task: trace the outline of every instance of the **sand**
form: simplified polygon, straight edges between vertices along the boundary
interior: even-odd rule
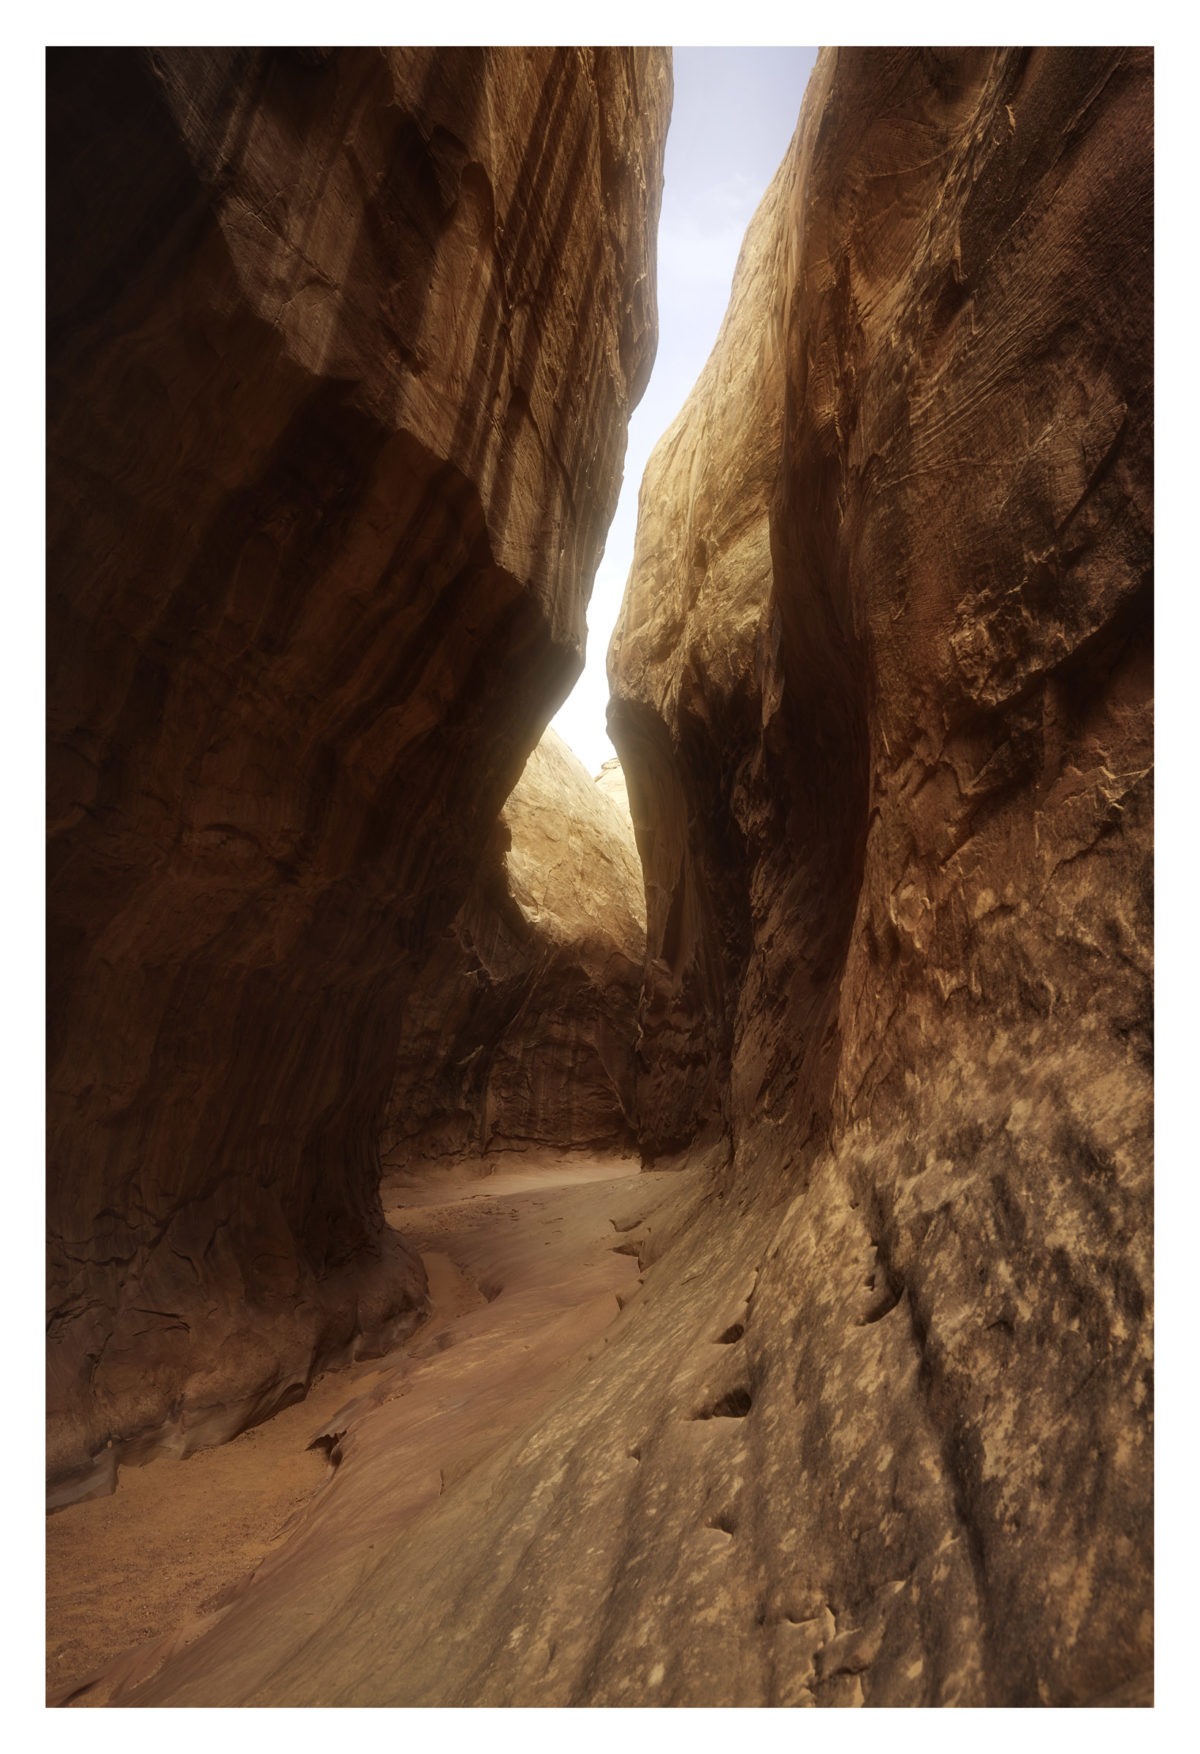
[[[483,1347],[496,1371],[505,1369],[504,1353],[521,1349],[521,1376],[536,1375],[539,1318],[550,1328],[563,1309],[564,1285],[606,1226],[589,1191],[637,1173],[637,1160],[543,1153],[509,1154],[493,1162],[461,1163],[419,1179],[390,1174],[382,1186],[387,1219],[417,1245],[429,1275],[432,1315],[396,1355],[320,1375],[304,1401],[219,1447],[122,1470],[114,1495],[68,1507],[47,1518],[47,1702],[104,1703],[108,1688],[84,1686],[118,1659],[217,1613],[245,1587],[248,1578],[310,1521],[321,1493],[335,1476],[329,1445],[308,1447],[346,1405],[364,1396],[385,1400],[410,1390],[410,1373],[419,1368],[423,1392],[436,1395],[440,1376],[454,1378],[456,1345],[469,1340],[457,1363]],[[456,1441],[453,1421],[446,1424],[439,1472],[471,1466],[487,1448],[488,1432],[473,1431],[466,1447]],[[636,1282],[637,1266],[626,1256],[612,1256],[608,1276]],[[595,1296],[594,1281],[581,1274],[579,1296]],[[510,1313],[518,1301],[524,1313],[515,1328]],[[505,1309],[492,1309],[502,1290],[508,1295]],[[619,1293],[610,1300],[614,1319],[620,1308]]]

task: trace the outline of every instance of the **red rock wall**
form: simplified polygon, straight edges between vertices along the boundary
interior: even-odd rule
[[[614,657],[615,722],[647,866],[650,942],[641,1081],[674,1110],[641,1118],[650,1152],[696,1139],[694,1154],[618,1245],[636,1251],[645,1279],[546,1412],[368,1559],[342,1551],[299,1630],[303,1544],[261,1586],[282,1611],[264,1615],[255,1587],[135,1695],[138,1703],[629,1706],[1145,1704],[1151,1691],[1150,708],[1151,57],[1145,51],[824,51],[792,150],[747,239],[723,342],[647,473],[637,559]]]
[[[547,729],[505,805],[467,901],[445,931],[406,1004],[398,1063],[381,1148],[386,1168],[406,1169],[423,1161],[542,1145],[559,1149],[628,1150],[636,1138],[634,1048],[645,941],[645,914],[642,877],[628,811],[596,783],[553,730]]]
[[[613,735],[625,763],[650,896],[642,1090],[668,1093],[642,1113],[648,1155],[722,1128],[730,1157],[710,1196],[742,1234],[707,1245],[713,1272],[753,1271],[736,1384],[752,1407],[728,1460],[748,1480],[732,1562],[746,1589],[765,1578],[769,1638],[742,1640],[772,1703],[1077,1703],[1143,1684],[1151,1659],[1151,612],[1152,62],[1148,50],[824,51],[793,148],[748,235],[722,342],[646,473],[636,563],[611,655]],[[695,1649],[667,1670],[670,1703],[708,1703]]]
[[[151,1443],[187,1448],[229,1433],[301,1390],[315,1360],[388,1343],[422,1308],[421,1270],[384,1233],[378,1199],[377,1133],[397,1056],[397,1016],[435,936],[461,903],[489,830],[532,745],[581,664],[584,607],[619,485],[626,419],[648,376],[655,343],[654,243],[671,75],[658,50],[53,50],[49,64],[49,1468],[68,1492]]]

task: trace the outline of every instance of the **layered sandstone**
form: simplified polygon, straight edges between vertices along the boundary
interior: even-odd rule
[[[649,374],[655,343],[654,240],[670,89],[669,61],[653,50],[173,50],[52,51],[49,66],[49,1165],[50,1475],[73,1493],[151,1445],[211,1442],[301,1392],[316,1360],[388,1345],[423,1308],[423,1273],[381,1223],[377,1147],[407,992],[466,894],[500,806],[581,663],[585,604],[619,486],[627,417]]]
[[[541,1145],[565,1148],[628,1148],[635,1138],[633,1053],[645,941],[645,908],[641,873],[629,814],[586,771],[554,731],[548,729],[533,752],[499,819],[469,897],[441,939],[406,1005],[397,1073],[381,1148],[386,1164],[409,1167],[425,1160]]]
[[[546,1411],[466,1471],[440,1473],[417,1517],[393,1533],[378,1512],[380,1479],[409,1481],[396,1411],[356,1416],[336,1484],[340,1541],[320,1551],[320,1519],[185,1649],[161,1652],[120,1704],[747,1706],[1144,1703],[1151,1659],[1149,950],[1151,61],[1147,52],[1100,50],[822,52],[789,156],[748,234],[718,349],[645,479],[637,557],[613,653],[614,723],[646,869],[649,919],[638,1116],[648,1157],[690,1147],[683,1169],[610,1213],[614,1250],[636,1256],[644,1278]]]
[[[639,1107],[650,1154],[720,1127],[734,1158],[717,1188],[758,1204],[791,1200],[760,1261],[740,1371],[753,1407],[739,1448],[753,1533],[737,1573],[764,1580],[770,1697],[870,1703],[1076,1703],[1110,1694],[1151,1664],[1151,298],[1152,99],[1148,51],[824,53],[795,142],[747,237],[726,325],[703,378],[647,469],[634,570],[611,654],[612,734],[625,762],[651,899]]]

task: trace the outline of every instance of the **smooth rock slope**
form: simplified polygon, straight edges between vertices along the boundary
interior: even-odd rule
[[[106,1486],[118,1459],[219,1440],[302,1392],[316,1363],[388,1346],[425,1306],[420,1265],[381,1220],[378,1148],[406,994],[467,892],[504,797],[583,661],[584,609],[619,487],[627,417],[648,379],[656,339],[654,245],[670,90],[669,57],[659,50],[51,50],[48,87],[49,603],[49,1475],[60,1498]]]

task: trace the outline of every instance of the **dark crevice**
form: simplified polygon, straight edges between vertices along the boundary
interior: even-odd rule
[[[715,1402],[695,1413],[692,1417],[697,1420],[706,1420],[714,1418],[728,1418],[741,1419],[747,1416],[752,1406],[752,1396],[748,1388],[737,1388],[724,1395]]]
[[[346,1434],[346,1428],[340,1430],[321,1433],[306,1446],[309,1451],[321,1450],[325,1453],[333,1470],[339,1466],[343,1458],[341,1443]]]

